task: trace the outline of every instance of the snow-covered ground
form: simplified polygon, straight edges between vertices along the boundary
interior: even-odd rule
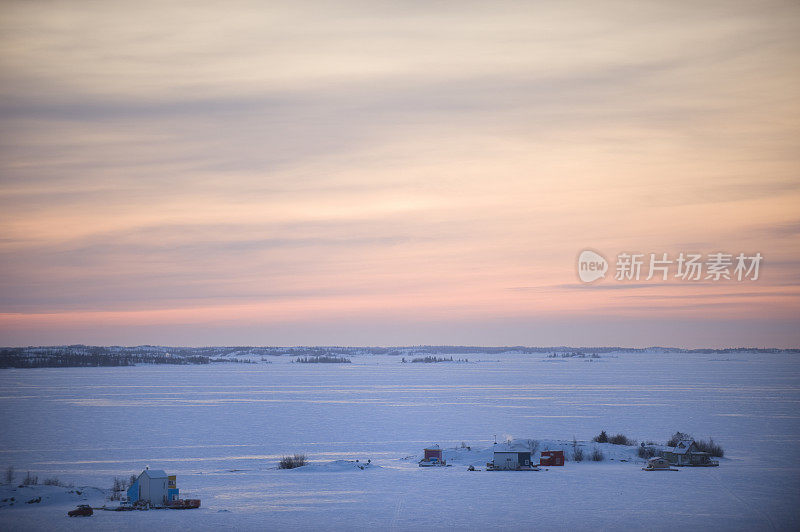
[[[478,529],[677,529],[800,529],[800,466],[796,461],[800,431],[800,359],[790,354],[604,353],[600,359],[548,358],[543,354],[468,354],[469,363],[402,364],[397,356],[354,356],[352,364],[291,364],[288,357],[273,357],[272,364],[28,369],[0,369],[0,417],[0,469],[13,464],[18,474],[14,485],[2,485],[1,500],[13,491],[48,495],[39,503],[0,506],[0,530],[98,529],[129,530],[154,526],[187,529],[251,529],[346,530],[383,528],[399,530]],[[82,488],[16,487],[26,472],[80,486],[110,488],[114,476],[125,478],[148,465],[177,475],[182,496],[202,499],[202,508],[188,511],[96,512],[91,518],[67,518],[65,512],[80,503],[70,491]],[[663,442],[677,430],[719,442],[727,453],[719,468],[684,468],[676,473],[643,472],[634,447],[592,444],[590,439],[603,429],[639,440]],[[534,472],[467,472],[468,464],[483,469],[495,437],[537,440],[537,451],[563,447],[570,456],[573,436],[588,454],[597,446],[607,459]],[[418,468],[423,446],[441,444],[451,468]],[[306,453],[312,464],[292,471],[275,469],[281,455]],[[103,504],[95,493],[91,505]]]

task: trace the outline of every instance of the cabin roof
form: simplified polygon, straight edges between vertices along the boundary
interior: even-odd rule
[[[502,443],[494,446],[493,452],[498,453],[531,453],[530,449],[523,449],[518,446],[513,445],[506,443]]]
[[[673,448],[671,452],[675,454],[682,455],[687,453],[692,447],[695,443],[693,439],[684,439],[678,441],[676,445]],[[694,451],[697,451],[696,447]]]
[[[150,479],[154,479],[167,478],[168,476],[165,471],[159,470],[145,469],[142,474],[147,475]]]

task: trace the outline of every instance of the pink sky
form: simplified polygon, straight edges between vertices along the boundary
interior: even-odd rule
[[[241,345],[386,344],[767,346],[796,348],[800,343],[800,61],[800,6],[795,2],[690,2],[384,3],[380,2],[206,3],[44,3],[19,1],[0,6],[0,345],[93,344]],[[576,256],[589,247],[613,260],[619,252],[763,254],[758,281],[613,281],[582,285],[576,275]]]

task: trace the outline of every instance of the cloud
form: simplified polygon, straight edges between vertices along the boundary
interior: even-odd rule
[[[86,311],[176,309],[218,305],[222,316],[234,316],[231,305],[306,305],[309,327],[321,328],[340,311],[371,313],[382,306],[402,312],[415,299],[429,318],[455,312],[491,319],[576,313],[597,306],[625,316],[638,285],[581,287],[574,285],[573,256],[588,243],[600,249],[676,250],[689,244],[740,251],[762,250],[772,270],[763,287],[793,283],[792,268],[798,253],[785,242],[797,233],[798,170],[796,109],[798,6],[793,2],[748,3],[500,2],[318,2],[280,5],[257,2],[125,3],[27,2],[5,2],[0,27],[0,227],[1,311],[41,314]]]
[[[770,224],[759,227],[754,227],[753,231],[770,237],[785,238],[800,236],[800,220],[795,220],[793,221],[788,221],[774,224]]]

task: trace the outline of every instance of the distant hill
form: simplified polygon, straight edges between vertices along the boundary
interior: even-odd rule
[[[591,353],[668,353],[731,354],[741,352],[797,354],[800,349],[754,348],[686,349],[663,347],[635,348],[609,347],[587,347],[467,346],[348,347],[336,346],[263,347],[251,346],[177,347],[144,345],[131,347],[119,346],[90,346],[78,344],[65,346],[11,347],[0,348],[0,368],[69,367],[128,366],[140,364],[207,364],[215,362],[253,362],[264,361],[264,357],[280,356],[299,357],[345,357],[361,355],[377,355],[427,357],[443,355],[490,354],[525,354],[572,353],[576,354]]]

